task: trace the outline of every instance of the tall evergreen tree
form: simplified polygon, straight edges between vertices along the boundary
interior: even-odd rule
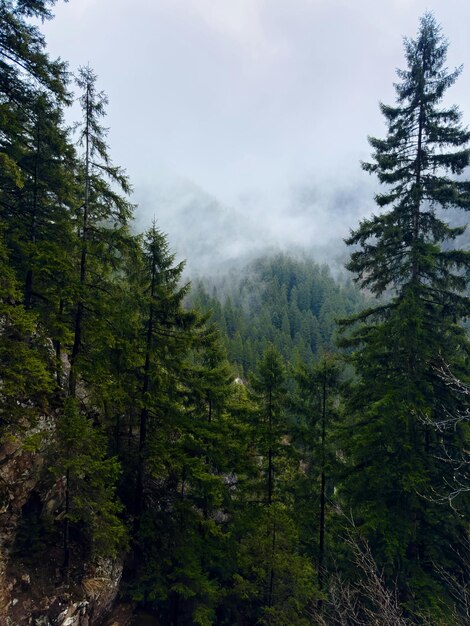
[[[259,405],[259,416],[256,428],[259,443],[258,447],[266,465],[266,501],[269,506],[273,503],[275,491],[275,468],[276,458],[284,447],[282,438],[286,433],[285,405],[286,407],[285,367],[281,357],[275,347],[271,344],[267,348],[259,362],[257,370],[251,377],[251,384]]]
[[[21,294],[12,268],[9,263],[8,255],[4,241],[3,234],[0,229],[0,384],[1,388],[0,407],[0,445],[17,434],[20,429],[30,425],[39,410],[45,410],[53,387],[53,383],[48,364],[48,352],[45,338],[37,329],[37,319],[33,312],[25,310],[21,303]]]
[[[247,519],[239,538],[239,547],[237,556],[238,570],[234,577],[234,585],[225,603],[230,607],[231,601],[235,605],[227,623],[245,626],[256,624],[267,626],[283,626],[289,624],[304,626],[312,623],[309,614],[309,606],[316,598],[318,594],[314,584],[315,574],[310,559],[300,554],[300,543],[294,515],[285,505],[277,502],[265,508],[256,510],[254,514],[246,508],[244,512],[245,518],[252,518],[247,525]]]
[[[324,589],[326,544],[327,492],[327,481],[331,482],[336,452],[332,438],[339,411],[340,389],[340,368],[336,360],[330,356],[324,356],[318,363],[307,365],[303,363],[294,372],[296,387],[293,397],[292,410],[297,419],[295,443],[303,462],[304,469],[297,478],[299,496],[296,500],[296,507],[300,521],[300,525],[304,527],[303,539],[307,547],[307,553],[315,559],[318,576],[318,586],[320,591]]]
[[[71,213],[75,199],[74,173],[75,167],[75,152],[63,123],[61,110],[45,92],[36,92],[31,101],[31,110],[24,110],[21,132],[9,146],[7,153],[14,156],[22,180],[19,186],[5,175],[1,194],[0,215],[5,221],[5,233],[11,252],[12,263],[23,286],[25,307],[37,311],[51,338],[57,347],[66,333],[65,320],[61,320],[60,310],[64,308],[64,302],[70,298],[73,281],[73,262],[76,239],[72,226]]]
[[[121,467],[115,458],[108,458],[106,452],[106,440],[103,432],[94,425],[91,419],[81,413],[74,399],[68,399],[57,425],[55,446],[51,452],[52,460],[50,471],[57,477],[63,477],[64,486],[63,537],[64,560],[63,565],[67,576],[71,558],[70,541],[70,527],[84,525],[85,535],[89,540],[91,552],[95,555],[116,556],[126,543],[126,528],[118,516],[122,508],[115,495],[115,484]]]
[[[1,0],[0,5],[0,148],[0,212],[6,244],[11,251],[11,262],[17,273],[19,284],[23,282],[26,307],[30,307],[34,298],[33,291],[40,295],[35,304],[40,305],[41,321],[47,321],[49,335],[55,340],[60,333],[55,300],[51,291],[62,279],[65,268],[64,251],[70,248],[66,225],[67,199],[71,187],[65,180],[71,178],[73,167],[70,161],[73,150],[69,143],[61,119],[63,106],[69,103],[67,66],[64,62],[51,60],[46,52],[44,39],[36,22],[52,18],[51,9],[56,0]]]
[[[106,142],[107,130],[101,124],[108,98],[96,89],[97,77],[90,67],[81,67],[77,79],[77,84],[81,90],[80,102],[82,113],[82,120],[79,126],[79,143],[83,150],[81,162],[78,172],[82,200],[77,213],[77,229],[79,234],[80,244],[78,279],[74,317],[74,335],[70,358],[70,369],[69,388],[72,395],[76,392],[78,361],[83,354],[85,322],[84,324],[85,311],[92,314],[94,323],[100,318],[99,311],[100,298],[106,293],[105,280],[111,271],[115,270],[120,254],[119,248],[126,239],[126,227],[132,213],[132,206],[125,196],[130,193],[130,186],[127,178],[121,168],[113,165],[110,159]]]
[[[38,86],[57,102],[64,103],[68,101],[66,64],[60,60],[54,61],[49,58],[45,50],[44,38],[34,21],[39,20],[43,21],[52,17],[50,7],[55,4],[55,0],[0,0],[0,22],[2,26],[0,30],[0,157],[2,188],[5,177],[21,187],[22,176],[17,164],[18,152],[10,150],[16,143],[17,136],[22,133],[22,127],[25,117],[31,109]]]
[[[468,131],[461,126],[458,107],[442,107],[441,103],[446,91],[455,81],[461,70],[450,72],[445,67],[447,44],[433,16],[426,13],[421,20],[417,38],[405,40],[406,70],[398,71],[397,106],[380,105],[389,129],[385,139],[370,138],[375,160],[363,166],[366,171],[376,174],[386,190],[375,197],[378,205],[390,209],[363,221],[346,243],[360,247],[352,253],[349,269],[356,273],[359,284],[379,297],[385,293],[391,298],[386,303],[366,311],[346,323],[362,322],[345,343],[356,347],[352,358],[360,378],[349,407],[352,416],[351,433],[344,445],[349,453],[350,468],[343,486],[343,492],[363,528],[368,532],[374,554],[390,579],[397,578],[402,600],[411,612],[424,603],[438,611],[436,592],[439,587],[433,574],[435,562],[446,563],[450,569],[459,567],[448,548],[461,542],[465,531],[463,520],[450,509],[426,499],[446,476],[449,468],[439,460],[440,439],[429,424],[456,408],[459,399],[439,381],[436,370],[440,363],[447,363],[457,372],[465,371],[469,352],[464,330],[457,322],[470,313],[470,301],[463,293],[467,285],[466,273],[470,267],[470,253],[443,245],[456,239],[465,229],[449,227],[440,213],[441,209],[455,208],[470,209],[470,184],[458,177],[469,163]],[[461,447],[463,432],[448,433],[449,445]]]
[[[171,431],[173,421],[167,418],[173,411],[177,412],[177,396],[175,388],[178,383],[178,370],[181,365],[181,361],[190,346],[190,334],[195,321],[194,313],[183,310],[182,303],[189,285],[179,286],[184,263],[175,264],[165,235],[154,224],[147,232],[144,239],[143,263],[139,280],[142,311],[142,348],[140,403],[137,479],[135,494],[135,513],[137,522],[144,507],[144,482],[146,470],[146,462],[149,452],[149,439],[154,438],[153,445],[167,446],[168,427]],[[161,431],[157,434],[157,422]]]

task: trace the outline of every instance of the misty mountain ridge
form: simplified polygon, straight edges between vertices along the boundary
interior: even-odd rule
[[[327,262],[334,274],[342,273],[349,253],[343,241],[361,217],[372,212],[374,189],[365,176],[357,183],[350,183],[339,187],[333,182],[323,182],[318,185],[303,183],[294,184],[279,192],[273,191],[270,198],[256,192],[243,193],[230,203],[219,200],[196,184],[186,179],[161,180],[142,186],[136,194],[137,203],[136,222],[138,230],[144,230],[155,216],[159,228],[167,233],[178,260],[186,259],[186,273],[191,276],[212,276],[248,262],[256,257],[285,252],[300,258],[306,256],[320,262]]]

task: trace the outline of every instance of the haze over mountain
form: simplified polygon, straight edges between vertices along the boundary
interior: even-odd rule
[[[334,183],[314,185],[297,184],[285,189],[282,194],[272,193],[269,198],[260,194],[248,194],[236,204],[224,203],[190,181],[174,179],[163,181],[157,181],[152,185],[140,187],[134,194],[140,208],[137,214],[137,227],[143,229],[148,224],[149,216],[154,215],[160,228],[167,233],[178,259],[187,259],[187,271],[191,274],[213,275],[234,264],[267,252],[288,251],[292,254],[306,254],[320,261],[327,261],[334,271],[341,268],[348,253],[342,240],[360,217],[372,209],[373,187],[367,179],[347,186],[334,187]]]
[[[319,257],[343,255],[342,238],[361,216],[372,213],[374,182],[360,169],[360,161],[371,158],[367,135],[382,136],[386,133],[378,102],[394,103],[395,68],[403,66],[401,33],[414,37],[418,16],[426,10],[434,10],[450,42],[448,66],[452,68],[468,61],[468,29],[470,5],[457,0],[394,0],[389,2],[329,0],[244,0],[215,2],[211,0],[113,0],[112,5],[104,0],[82,0],[54,6],[56,18],[44,26],[50,52],[69,60],[71,71],[89,62],[99,76],[99,87],[109,95],[107,123],[110,129],[109,141],[115,161],[127,169],[133,183],[139,223],[146,226],[155,214],[179,256],[188,257],[191,267],[212,269],[226,259],[270,246],[283,248],[304,247]],[[468,121],[469,70],[465,68],[452,91],[452,102],[459,102]]]

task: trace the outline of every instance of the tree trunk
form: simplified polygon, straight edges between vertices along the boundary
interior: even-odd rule
[[[146,397],[149,389],[150,377],[150,361],[152,346],[152,341],[154,330],[154,303],[156,280],[156,259],[154,250],[152,260],[152,270],[149,311],[148,324],[146,338],[146,344],[143,382],[141,395],[142,401],[142,408],[140,416],[139,441],[139,449],[138,468],[136,489],[134,510],[135,516],[135,527],[138,528],[143,507],[143,490],[145,459],[145,451],[147,435],[148,420],[149,414]]]
[[[33,196],[30,230],[30,243],[32,247],[29,253],[29,267],[26,274],[24,303],[26,309],[30,309],[32,305],[33,279],[32,259],[33,253],[32,251],[36,243],[37,215],[38,193],[39,163],[40,140],[39,117],[36,123],[36,146],[34,171]]]
[[[274,518],[273,523],[272,535],[271,556],[271,562],[269,578],[268,599],[268,607],[271,608],[273,604],[273,595],[274,585],[275,571],[274,564],[276,544],[276,522]]]
[[[271,505],[272,504],[273,490],[273,458],[272,435],[272,426],[273,428],[272,419],[272,392],[270,388],[269,393],[268,416],[268,426],[269,430],[268,435],[269,439],[268,460],[268,504]]]
[[[69,577],[70,555],[70,523],[69,519],[70,505],[70,470],[67,468],[65,480],[65,511],[63,529],[63,567],[66,580],[68,581]]]
[[[77,379],[76,368],[76,362],[82,347],[82,330],[84,307],[83,299],[84,295],[83,293],[86,280],[87,270],[88,234],[89,201],[90,193],[90,94],[88,85],[86,95],[86,117],[85,140],[85,194],[82,227],[82,248],[81,246],[79,297],[76,308],[75,319],[74,341],[70,361],[69,392],[71,396],[75,396]]]
[[[318,582],[319,590],[323,591],[324,579],[325,525],[326,489],[326,476],[325,472],[326,460],[326,409],[327,395],[326,372],[326,364],[324,364],[323,377],[322,402],[322,417],[321,440],[321,479],[320,502],[319,544],[318,573]],[[322,609],[322,600],[320,599],[318,603],[318,608]]]

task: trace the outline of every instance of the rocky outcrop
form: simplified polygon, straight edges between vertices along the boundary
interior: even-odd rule
[[[45,468],[44,448],[54,429],[54,417],[41,416],[34,427],[20,437],[12,438],[0,447],[0,626],[98,626],[111,611],[117,598],[122,574],[122,563],[115,560],[102,560],[98,563],[83,563],[71,573],[70,582],[65,584],[60,570],[61,554],[60,546],[46,550],[39,561],[18,558],[14,552],[15,543],[22,518],[29,509],[52,517],[62,504],[63,481],[41,481]]]
[[[136,624],[140,624],[139,620],[133,622],[134,610],[134,605],[127,603],[120,603],[115,606],[111,613],[103,623],[102,626],[131,626],[132,623]]]
[[[113,608],[119,589],[122,572],[122,564],[109,560],[100,562],[99,566],[90,566],[86,576],[81,583],[81,589],[77,589],[45,599],[48,606],[41,609],[30,609],[25,606],[26,614],[29,618],[29,622],[25,620],[18,622],[18,626],[28,625],[35,626],[95,626],[101,623]]]
[[[52,431],[53,426],[50,418],[42,416],[38,421],[35,427],[21,437],[12,437],[0,447],[0,625],[7,624],[5,617],[12,602],[11,593],[16,582],[7,576],[7,568],[11,551],[15,538],[19,521],[22,514],[22,509],[37,486],[44,462],[44,455],[34,449],[33,441],[40,448],[40,441],[46,439]]]
[[[10,602],[7,608],[2,626],[60,626],[96,626],[102,623],[112,610],[118,594],[122,573],[122,564],[111,560],[102,561],[97,565],[89,565],[86,574],[81,583],[61,586],[46,594],[38,593],[38,590],[33,588],[29,581],[10,579]]]

